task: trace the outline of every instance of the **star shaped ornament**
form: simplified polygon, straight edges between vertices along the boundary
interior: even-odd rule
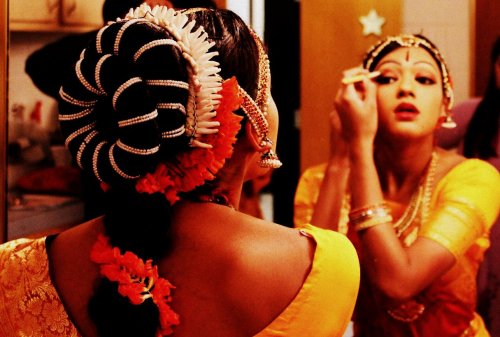
[[[379,37],[382,33],[382,26],[385,22],[386,21],[384,17],[379,16],[375,9],[371,9],[368,14],[369,15],[363,16],[362,15],[359,19],[360,22],[363,26],[363,35],[366,36],[373,34]]]

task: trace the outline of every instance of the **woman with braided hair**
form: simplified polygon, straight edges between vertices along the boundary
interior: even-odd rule
[[[105,215],[53,236],[34,240],[18,239],[0,247],[0,336],[6,336],[205,336],[342,336],[352,313],[359,283],[359,267],[356,253],[350,242],[338,233],[309,226],[300,231],[237,212],[243,182],[282,165],[273,151],[279,115],[270,95],[269,62],[261,41],[239,17],[227,10],[192,9],[179,12],[167,8],[142,5],[124,18],[101,28],[84,52],[60,90],[60,120],[67,146],[81,168],[93,174],[106,192]]]

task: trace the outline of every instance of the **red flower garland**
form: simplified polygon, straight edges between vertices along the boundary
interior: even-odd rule
[[[136,184],[136,191],[151,194],[158,192],[163,193],[172,205],[179,199],[178,193],[190,191],[201,185],[207,180],[213,180],[217,171],[224,165],[226,159],[233,154],[233,146],[237,139],[236,136],[241,127],[240,121],[244,118],[232,113],[240,107],[242,100],[239,94],[237,80],[233,77],[222,82],[222,88],[220,92],[222,98],[219,106],[216,110],[216,116],[213,120],[221,122],[218,133],[204,136],[203,142],[212,145],[210,149],[196,147],[177,155],[177,163],[160,163],[154,173],[149,173],[139,179]]]
[[[179,315],[172,310],[168,303],[171,302],[171,289],[175,288],[169,281],[163,278],[159,277],[157,266],[152,266],[152,259],[145,262],[133,253],[128,251],[122,255],[118,247],[112,247],[109,242],[109,238],[103,235],[99,235],[97,241],[92,248],[90,257],[92,261],[100,265],[100,273],[111,281],[118,282],[118,292],[123,296],[128,298],[132,304],[137,305],[141,304],[147,299],[151,298],[159,310],[159,314],[160,326],[155,336],[160,337],[173,333],[172,326],[180,324]]]

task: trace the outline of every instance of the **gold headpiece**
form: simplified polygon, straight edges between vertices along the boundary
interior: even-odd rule
[[[253,30],[249,28],[251,34],[255,41],[259,54],[259,62],[258,85],[256,98],[254,101],[251,97],[243,88],[239,87],[239,90],[243,100],[241,107],[261,141],[263,146],[267,144],[272,144],[272,142],[267,135],[269,131],[269,125],[266,117],[270,91],[270,63],[261,40]],[[273,150],[270,150],[262,153],[259,163],[261,167],[279,168],[282,164]]]
[[[383,54],[383,51],[394,43],[402,47],[422,47],[430,53],[437,62],[440,68],[442,79],[443,94],[447,99],[447,110],[450,111],[453,105],[454,100],[454,96],[452,88],[452,84],[447,65],[438,49],[428,40],[420,36],[408,34],[404,34],[396,36],[390,36],[383,39],[369,49],[364,58],[363,62],[364,68],[371,71],[374,66],[374,62],[380,54]]]

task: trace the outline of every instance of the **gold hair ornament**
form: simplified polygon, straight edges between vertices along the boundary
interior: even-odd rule
[[[369,70],[376,57],[387,47],[392,43],[396,43],[402,47],[422,47],[432,54],[437,61],[440,68],[442,79],[443,94],[447,99],[446,110],[450,112],[454,102],[454,97],[451,80],[447,65],[439,50],[426,40],[418,36],[407,34],[403,34],[401,35],[388,37],[380,41],[368,50],[364,58],[364,68]],[[452,123],[448,124],[452,126]]]
[[[256,99],[254,101],[251,97],[243,88],[239,87],[240,94],[243,99],[241,107],[261,141],[261,147],[272,146],[272,141],[268,138],[269,124],[266,118],[267,114],[267,107],[269,102],[270,90],[270,66],[268,57],[264,49],[262,42],[255,32],[249,27],[250,32],[256,44],[258,50],[259,56],[258,86]],[[259,166],[266,168],[271,168],[275,169],[281,167],[282,163],[272,149],[261,153],[261,157],[259,161]]]

